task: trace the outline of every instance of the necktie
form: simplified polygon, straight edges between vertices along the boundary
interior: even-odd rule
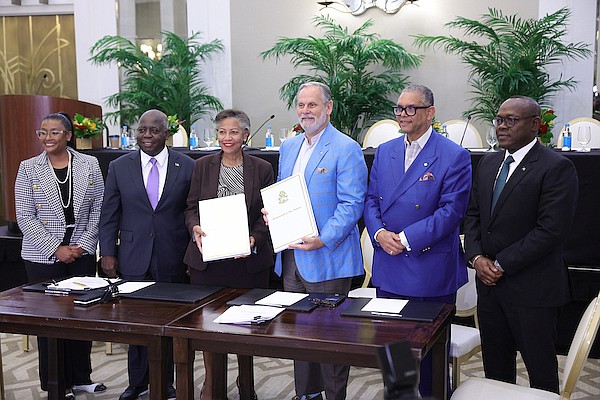
[[[148,177],[146,189],[151,206],[155,209],[158,203],[159,178],[159,173],[157,164],[157,160],[153,156],[150,160],[150,163],[153,163]]]
[[[419,151],[419,146],[418,142],[415,141],[409,144],[406,150],[405,165],[405,172],[406,172],[415,159],[417,155],[418,149]]]
[[[497,179],[494,187],[492,201],[492,205],[491,210],[493,211],[507,180],[509,169],[510,164],[514,161],[513,157],[509,155],[505,160],[503,164],[500,172]]]

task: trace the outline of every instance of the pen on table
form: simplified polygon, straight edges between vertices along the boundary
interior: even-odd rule
[[[47,295],[60,296],[67,296],[70,294],[69,291],[63,290],[48,290],[48,289],[43,292]]]
[[[380,312],[376,312],[372,311],[371,314],[371,315],[380,316],[387,316],[398,317],[402,317],[402,315],[400,314],[392,313]]]

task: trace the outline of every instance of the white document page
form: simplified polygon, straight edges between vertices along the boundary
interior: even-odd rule
[[[206,234],[202,239],[203,258],[204,262],[248,255],[250,254],[249,232],[246,206],[244,193],[236,195],[199,201],[199,211],[200,225],[202,229]]]
[[[105,278],[95,277],[86,277],[83,276],[79,277],[73,277],[60,281],[56,284],[48,285],[48,289],[65,290],[88,290],[106,287],[108,286],[108,282]],[[119,279],[111,279],[111,283],[119,282]]]
[[[255,304],[263,305],[280,306],[286,307],[296,303],[301,300],[309,296],[309,294],[305,293],[298,293],[290,292],[276,291],[270,295],[263,298],[255,302]]]
[[[240,305],[236,306],[232,306],[212,322],[219,323],[244,324],[258,324],[272,319],[285,310],[284,308],[267,306],[253,305]]]
[[[374,298],[367,303],[361,310],[364,311],[375,313],[400,314],[402,310],[408,302],[408,300],[396,299],[378,298]]]
[[[269,229],[275,253],[279,252],[288,248],[289,244],[300,243],[303,237],[318,235],[318,231],[305,181],[303,175],[298,174],[291,176],[268,187],[261,189],[261,194],[264,206],[268,213]]]
[[[153,285],[156,282],[139,282],[130,281],[122,283],[118,287],[119,293],[121,294],[125,294],[132,293],[149,286]]]

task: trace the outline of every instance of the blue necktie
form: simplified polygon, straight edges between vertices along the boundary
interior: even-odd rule
[[[500,172],[496,181],[493,192],[491,211],[493,211],[503,189],[506,183],[509,171],[510,164],[514,161],[513,157],[509,155],[505,160],[503,164]]]

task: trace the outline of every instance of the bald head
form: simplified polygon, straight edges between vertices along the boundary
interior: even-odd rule
[[[169,136],[168,127],[167,115],[160,110],[152,109],[143,113],[140,118],[137,133],[137,143],[141,151],[151,156],[155,156],[164,149],[166,141]]]

